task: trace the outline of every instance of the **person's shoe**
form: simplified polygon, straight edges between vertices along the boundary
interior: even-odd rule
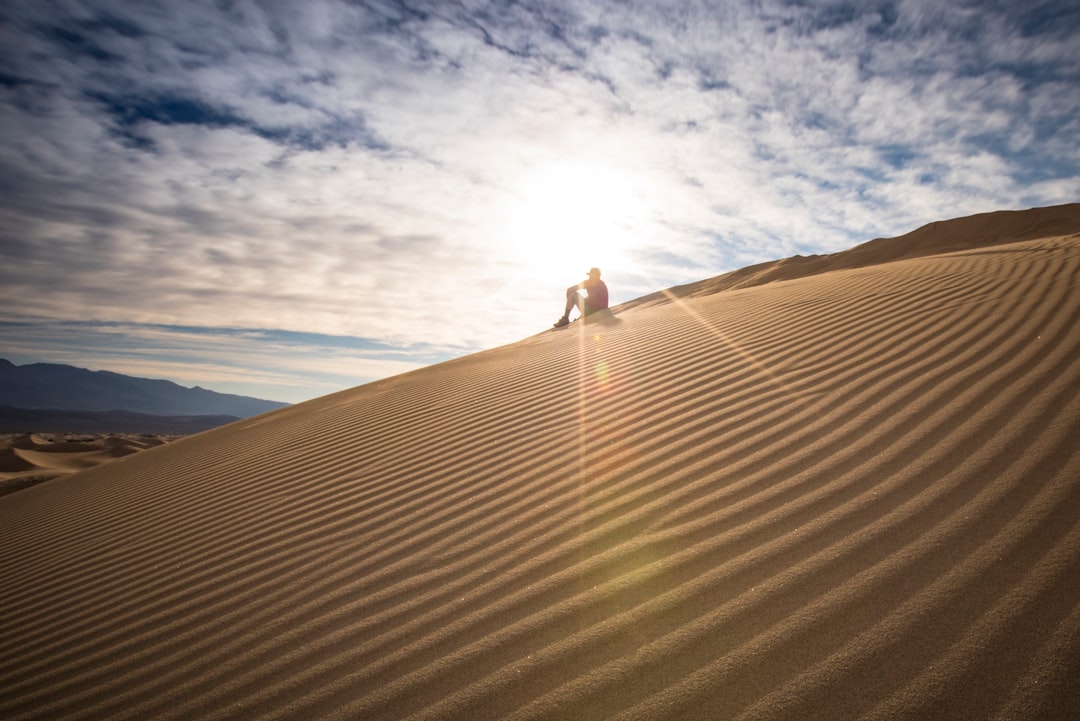
[[[563,327],[570,324],[569,317],[563,316],[557,321],[553,325],[553,327],[558,328]]]

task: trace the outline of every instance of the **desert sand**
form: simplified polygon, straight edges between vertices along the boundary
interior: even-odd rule
[[[1080,205],[939,223],[918,236],[871,243],[796,273],[782,260],[760,284],[674,293],[618,308],[602,323],[582,323],[205,432],[0,498],[0,717],[7,719],[879,719],[1080,719]]]
[[[175,436],[143,434],[0,434],[0,495],[14,492],[30,486],[102,464],[174,440]]]

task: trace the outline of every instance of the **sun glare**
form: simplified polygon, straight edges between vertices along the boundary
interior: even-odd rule
[[[506,209],[505,247],[512,260],[525,264],[530,273],[563,278],[569,274],[573,277],[595,265],[609,267],[625,263],[626,253],[633,245],[641,242],[640,235],[647,211],[646,197],[632,176],[613,167],[579,161],[564,161],[536,168],[523,177],[515,189],[513,202]]]

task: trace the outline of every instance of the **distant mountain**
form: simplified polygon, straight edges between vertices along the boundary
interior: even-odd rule
[[[184,416],[211,415],[244,418],[281,408],[289,404],[237,395],[219,393],[198,387],[188,388],[169,381],[133,377],[107,371],[93,371],[68,365],[40,363],[17,366],[4,359],[0,359],[0,405],[29,409],[56,409],[68,411],[122,411],[163,416]]]

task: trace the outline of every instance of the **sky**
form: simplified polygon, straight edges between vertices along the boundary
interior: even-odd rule
[[[12,361],[67,363],[293,403],[537,334],[561,315],[565,289],[599,265],[615,303],[762,261],[841,250],[871,239],[900,235],[929,222],[976,213],[1080,202],[1080,4],[1073,0],[815,2],[794,0],[698,1],[269,0],[259,1],[6,0],[0,6],[0,356]]]

